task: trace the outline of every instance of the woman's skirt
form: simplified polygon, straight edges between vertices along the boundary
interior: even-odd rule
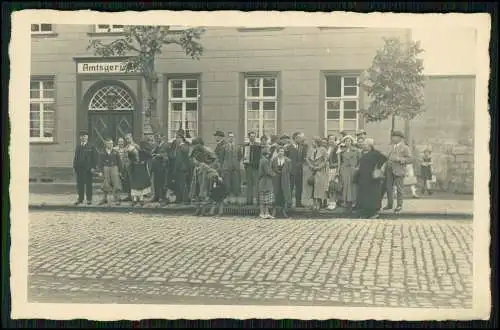
[[[342,187],[342,201],[347,202],[356,202],[356,185],[354,182],[354,178],[357,170],[353,167],[344,167],[340,169],[340,183]]]
[[[272,205],[274,202],[274,195],[272,191],[260,191],[259,194],[259,201],[261,205]]]
[[[313,196],[314,199],[320,199],[322,200],[327,199],[327,193],[329,189],[329,173],[327,169],[316,172],[315,176]]]
[[[113,166],[111,167],[104,167],[103,170],[103,178],[104,180],[102,186],[102,190],[106,193],[114,193],[118,192],[122,190],[122,184],[120,178],[120,174],[117,166]]]
[[[429,181],[432,180],[432,174],[431,167],[429,166],[421,166],[420,172],[421,178],[421,179],[426,181],[429,180]]]
[[[150,176],[145,163],[141,163],[137,164],[133,164],[131,167],[130,177],[131,195],[134,197],[142,197],[146,195],[151,193],[151,185]]]

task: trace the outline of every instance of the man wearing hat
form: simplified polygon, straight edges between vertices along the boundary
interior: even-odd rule
[[[92,178],[97,166],[97,152],[95,148],[88,143],[88,134],[85,130],[79,133],[80,142],[75,151],[73,163],[73,167],[75,172],[77,185],[78,199],[74,204],[77,205],[83,203],[85,196],[88,205],[92,205],[92,195],[93,193]]]
[[[225,133],[219,130],[217,130],[214,134],[214,135],[216,142],[216,146],[214,151],[218,161],[220,165],[221,164],[225,161],[224,160],[226,148]]]
[[[393,209],[393,187],[396,186],[396,195],[397,205],[394,211],[397,212],[401,211],[403,204],[403,195],[404,179],[406,172],[406,165],[412,162],[412,160],[410,148],[404,143],[404,136],[402,132],[398,131],[393,131],[391,134],[391,138],[393,146],[389,152],[386,170],[386,183],[387,205],[383,210],[388,210]]]

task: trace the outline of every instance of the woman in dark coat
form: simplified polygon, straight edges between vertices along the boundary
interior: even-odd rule
[[[285,150],[284,146],[278,146],[276,149],[277,153],[276,157],[271,160],[271,168],[274,174],[273,181],[273,192],[275,200],[273,212],[272,216],[275,217],[278,209],[281,209],[283,217],[288,217],[287,211],[289,206],[292,202],[290,184],[290,178],[291,162],[289,158],[285,156]]]
[[[378,212],[381,207],[382,177],[373,174],[378,174],[383,173],[383,168],[387,158],[373,147],[374,141],[370,138],[366,138],[363,144],[363,151],[359,163],[359,169],[356,176],[356,182],[359,188],[357,191],[357,206],[361,217],[366,218],[378,218]]]
[[[130,166],[130,179],[131,193],[134,205],[138,204],[143,205],[145,196],[151,193],[151,185],[150,174],[147,166],[147,162],[150,157],[146,143],[142,142],[140,147],[133,144],[129,145],[128,153],[131,165]]]

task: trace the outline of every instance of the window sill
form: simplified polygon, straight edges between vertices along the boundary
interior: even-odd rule
[[[125,32],[88,32],[87,35],[91,37],[101,37],[118,36],[124,36],[125,34]]]
[[[54,32],[46,32],[42,33],[31,33],[31,37],[38,38],[56,37],[58,36],[58,33]]]
[[[30,137],[29,142],[31,144],[56,144],[56,141],[53,139],[55,138],[42,138]]]

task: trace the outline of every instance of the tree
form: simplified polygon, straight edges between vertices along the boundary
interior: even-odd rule
[[[147,94],[147,107],[145,110],[145,116],[149,119],[151,128],[154,133],[161,131],[163,126],[160,122],[158,114],[157,103],[158,84],[159,80],[155,67],[156,57],[161,54],[164,47],[171,44],[178,45],[185,51],[186,55],[198,60],[203,53],[203,47],[200,41],[201,37],[205,31],[203,28],[191,28],[180,31],[171,32],[169,26],[125,26],[123,36],[108,43],[104,43],[100,40],[95,39],[90,41],[88,49],[92,49],[96,56],[124,56],[128,58],[124,61],[126,72],[137,72],[141,74],[144,80]]]
[[[361,113],[368,122],[380,121],[391,118],[392,122],[391,129],[391,133],[395,128],[395,123],[396,117],[398,117],[410,120],[425,110],[424,105],[424,95],[423,91],[424,87],[423,61],[417,57],[423,52],[419,42],[411,42],[407,45],[403,44],[399,38],[384,38],[384,45],[382,49],[378,50],[370,68],[365,72],[360,84],[362,88],[366,91],[371,100],[369,107]]]

